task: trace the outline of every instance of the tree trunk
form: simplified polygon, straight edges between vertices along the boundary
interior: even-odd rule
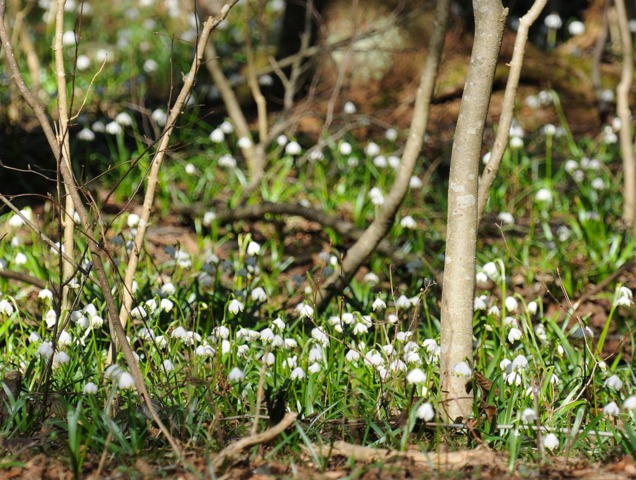
[[[470,376],[465,370],[461,372],[455,371],[456,366],[462,362],[472,365],[472,327],[475,278],[475,257],[477,230],[477,205],[479,164],[483,134],[497,61],[507,13],[499,0],[473,0],[475,23],[475,37],[452,150],[448,197],[448,221],[441,322],[441,388],[446,418],[451,420],[468,417],[472,412],[473,396],[468,394],[466,386]]]
[[[623,164],[624,183],[623,216],[626,226],[636,231],[636,162],[632,142],[632,117],[629,105],[629,94],[633,79],[633,50],[631,32],[629,31],[627,13],[624,0],[615,0],[616,18],[619,27],[622,49],[622,60],[623,60],[621,81],[617,87],[617,111],[621,125],[619,134]]]

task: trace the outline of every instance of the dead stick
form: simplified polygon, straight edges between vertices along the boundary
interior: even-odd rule
[[[260,433],[239,439],[228,446],[221,451],[212,462],[214,468],[218,468],[222,466],[226,460],[230,459],[238,455],[244,450],[250,447],[270,441],[276,437],[294,423],[297,417],[297,413],[287,413],[283,419],[276,425]]]
[[[502,463],[493,452],[478,450],[439,453],[431,452],[402,452],[385,449],[378,449],[349,443],[337,440],[333,445],[312,445],[313,449],[323,456],[328,457],[335,455],[340,455],[354,460],[367,462],[376,461],[406,460],[414,463],[420,467],[434,469],[442,467],[449,469],[461,468],[469,464],[492,465],[501,465]]]
[[[18,281],[32,285],[41,289],[47,288],[47,282],[43,280],[28,274],[20,272],[9,270],[4,269],[0,271],[0,277]]]

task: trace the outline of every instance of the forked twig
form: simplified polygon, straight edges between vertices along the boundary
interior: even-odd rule
[[[76,269],[86,276],[87,271],[77,264],[61,249],[59,245],[54,242],[50,239],[35,225],[4,195],[0,193],[0,201],[4,203],[9,208],[35,233],[37,234],[39,238],[58,254],[68,262],[72,263],[75,269]]]

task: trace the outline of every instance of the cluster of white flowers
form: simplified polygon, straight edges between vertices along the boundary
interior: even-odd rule
[[[87,305],[80,310],[75,310],[70,313],[70,320],[74,323],[81,329],[88,330],[100,328],[104,324],[104,320],[99,314],[96,307],[92,303]]]
[[[602,135],[602,141],[606,144],[616,144],[618,141],[618,136],[616,132],[612,126],[607,125],[603,128]]]
[[[6,298],[0,299],[0,315],[9,316],[13,314],[15,310],[12,301],[12,300],[9,296],[9,299]]]
[[[7,222],[8,226],[12,228],[17,228],[21,227],[25,225],[25,219],[32,222],[33,217],[33,213],[31,207],[27,207],[19,211],[21,215],[14,214],[10,216]]]
[[[452,370],[452,374],[458,377],[462,377],[468,379],[472,378],[473,372],[471,368],[466,361],[462,361],[455,365]]]
[[[607,388],[615,390],[619,390],[623,387],[623,383],[619,376],[614,374],[614,375],[609,376],[604,382],[604,386]]]
[[[614,417],[620,415],[620,408],[614,400],[604,406],[603,411],[603,415]],[[636,410],[636,395],[630,395],[624,400],[623,405],[623,410],[628,412],[632,412]],[[614,379],[613,381],[618,387],[619,383],[622,389],[622,381]],[[611,387],[607,385],[608,381],[606,379],[606,386],[613,389],[618,390],[619,388]],[[614,375],[610,377],[609,376],[608,380],[616,376]]]
[[[384,196],[381,191],[378,187],[374,187],[369,190],[368,195],[369,198],[372,204],[376,206],[380,206],[384,204]]]
[[[190,255],[186,252],[182,250],[178,249],[179,250],[174,250],[173,255],[175,262],[175,264],[181,268],[185,269],[189,269],[192,265],[192,261]]]
[[[607,187],[605,180],[599,176],[599,173],[602,168],[601,160],[584,157],[579,161],[572,159],[567,160],[564,165],[564,168],[574,181],[582,185],[587,180],[592,189],[599,191],[605,190]]]
[[[554,450],[558,448],[560,443],[559,439],[558,438],[554,433],[548,433],[543,439],[543,446],[548,450]]]
[[[400,220],[400,226],[403,228],[412,230],[416,230],[417,228],[417,223],[413,217],[409,215],[407,215]]]
[[[132,375],[117,364],[113,364],[106,368],[104,372],[104,377],[113,381],[117,385],[120,390],[127,390],[135,388],[135,384],[134,379]]]
[[[367,156],[372,158],[375,157],[379,155],[381,150],[380,149],[379,145],[374,142],[371,141],[365,146],[364,151]]]
[[[510,127],[509,134],[509,144],[511,149],[517,150],[523,148],[524,144],[523,139],[525,133],[523,129],[514,119]]]
[[[533,109],[537,109],[544,106],[548,106],[554,104],[554,93],[546,90],[541,90],[538,94],[529,96],[525,98],[525,104],[529,107]]]
[[[523,373],[527,371],[529,367],[529,362],[526,356],[519,354],[512,361],[505,357],[500,363],[500,368],[502,371],[504,376],[504,380],[510,385],[520,386],[523,381]]]
[[[218,164],[220,167],[225,168],[229,170],[234,169],[237,167],[237,161],[232,155],[228,154],[225,154],[220,157],[219,156]]]
[[[94,141],[96,137],[94,133],[106,133],[110,135],[117,136],[123,134],[125,128],[134,126],[134,118],[127,112],[121,112],[116,115],[114,119],[106,123],[100,120],[95,121],[90,128],[88,126],[84,126],[77,134],[78,140],[89,142]],[[151,117],[159,126],[164,126],[167,118],[164,111],[159,109],[152,112]]]
[[[621,306],[630,307],[634,304],[633,299],[633,295],[632,290],[624,286],[619,286],[617,289],[614,300],[614,306],[617,307]]]

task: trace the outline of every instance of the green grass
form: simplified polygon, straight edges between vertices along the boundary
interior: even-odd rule
[[[391,287],[386,264],[373,261],[380,284],[355,280],[350,288],[356,304],[304,316],[282,298],[292,295],[312,306],[311,282],[286,274],[294,261],[285,262],[284,235],[263,241],[258,253],[247,254],[252,235],[239,232],[249,224],[201,226],[197,220],[197,245],[205,252],[226,245],[218,255],[194,255],[157,262],[147,255],[137,277],[136,303],[148,314],[129,325],[128,333],[154,397],[177,436],[198,445],[215,444],[209,424],[233,436],[248,434],[254,417],[259,378],[264,372],[265,404],[272,416],[276,397],[280,408],[299,412],[302,422],[284,446],[314,442],[325,429],[337,437],[401,449],[416,438],[409,435],[416,424],[412,394],[430,401],[439,412],[438,351],[424,348],[425,339],[439,339],[439,296],[433,288],[418,296],[418,276],[405,275]],[[479,391],[484,403],[497,409],[496,422],[477,423],[483,437],[493,448],[509,451],[515,460],[536,455],[536,435],[519,442],[513,432],[525,430],[520,415],[525,408],[536,409],[541,427],[564,430],[557,451],[597,458],[618,446],[632,452],[630,412],[619,413],[628,426],[625,431],[601,411],[612,400],[620,405],[634,391],[630,366],[619,357],[603,369],[599,364],[607,330],[597,331],[599,349],[594,350],[595,339],[577,339],[570,320],[547,315],[542,297],[522,296],[510,282],[512,272],[522,268],[529,285],[537,274],[559,270],[566,292],[575,299],[588,282],[601,280],[629,259],[634,242],[610,223],[582,217],[579,209],[571,209],[597,194],[589,185],[571,180],[560,165],[555,168],[553,188],[574,191],[567,199],[555,199],[550,209],[529,199],[527,214],[538,223],[525,239],[505,233],[480,248],[480,258],[494,260],[499,272],[491,286],[480,292],[487,307],[475,313],[475,369],[494,382],[491,391]],[[13,306],[13,314],[3,316],[4,370],[28,365],[32,372],[25,393],[11,405],[11,421],[4,426],[4,434],[19,436],[37,427],[24,399],[40,390],[49,366],[47,357],[37,354],[42,340],[26,341],[32,331],[47,340],[63,328],[72,340],[57,350],[67,353],[67,363],[53,362],[49,389],[59,393],[68,405],[68,419],[55,425],[69,432],[68,449],[72,468],[80,472],[85,448],[99,450],[98,432],[109,432],[113,440],[106,447],[115,453],[132,454],[142,451],[149,440],[146,420],[139,412],[134,395],[118,388],[119,377],[105,378],[105,351],[108,341],[104,325],[87,330],[79,313],[61,317],[53,330],[41,320],[57,300],[32,300],[35,290],[2,279],[2,298]],[[11,227],[0,248],[9,267],[41,277],[56,271],[57,257],[39,243],[10,242],[15,238],[31,239],[26,227]],[[225,174],[226,181],[210,182],[209,198],[222,197],[233,187],[231,170],[208,167],[192,158],[191,163],[205,175],[188,175],[177,161],[168,164],[162,175],[182,192],[201,190],[201,182]],[[273,166],[272,193],[293,174],[299,183],[310,185],[309,198],[316,189],[319,200],[333,183],[323,165],[314,165],[312,178],[304,178],[306,170],[284,161]],[[343,205],[362,204],[372,212],[367,198],[360,199],[354,186],[369,181],[365,171],[341,176],[342,168],[330,172],[346,184],[334,202],[314,200],[327,211]],[[416,255],[427,242],[427,231],[396,228],[391,235],[395,242],[407,241]],[[77,313],[91,302],[103,316],[103,300],[98,291],[88,284],[73,293]],[[111,231],[125,242],[133,237],[124,215],[111,222]],[[532,198],[537,183],[521,176],[507,186]],[[553,248],[561,243],[552,220],[555,216],[571,231],[567,247]],[[618,201],[599,205],[600,218],[619,218]],[[417,366],[427,375],[424,384],[409,385],[405,375]],[[626,321],[630,307],[612,308],[609,319]],[[615,374],[624,382],[617,392],[603,384],[608,375]],[[117,400],[119,413],[112,418],[98,406]],[[125,262],[125,244],[111,248],[113,259]],[[411,411],[405,426],[396,425],[391,419],[405,410]],[[615,438],[589,436],[590,430],[614,432]],[[292,201],[294,196],[282,188],[275,200]],[[160,190],[158,202],[169,201],[174,191]],[[95,394],[82,393],[89,380],[98,386]],[[586,264],[572,264],[581,251],[587,251]],[[256,288],[263,288],[266,301],[251,297]],[[371,305],[379,297],[387,307],[373,311]],[[499,198],[496,189],[492,204],[504,204],[506,191]],[[14,265],[19,252],[27,255],[25,265]],[[404,212],[419,216],[422,212],[413,205]],[[475,407],[475,418],[483,418],[479,400]],[[231,380],[232,369],[240,369],[239,379]],[[514,429],[498,429],[495,425],[517,425]],[[112,278],[122,275],[110,264]],[[530,301],[537,303],[530,313],[526,307]],[[231,308],[232,301],[240,301],[241,308]],[[518,330],[517,340],[510,336],[513,328]]]

